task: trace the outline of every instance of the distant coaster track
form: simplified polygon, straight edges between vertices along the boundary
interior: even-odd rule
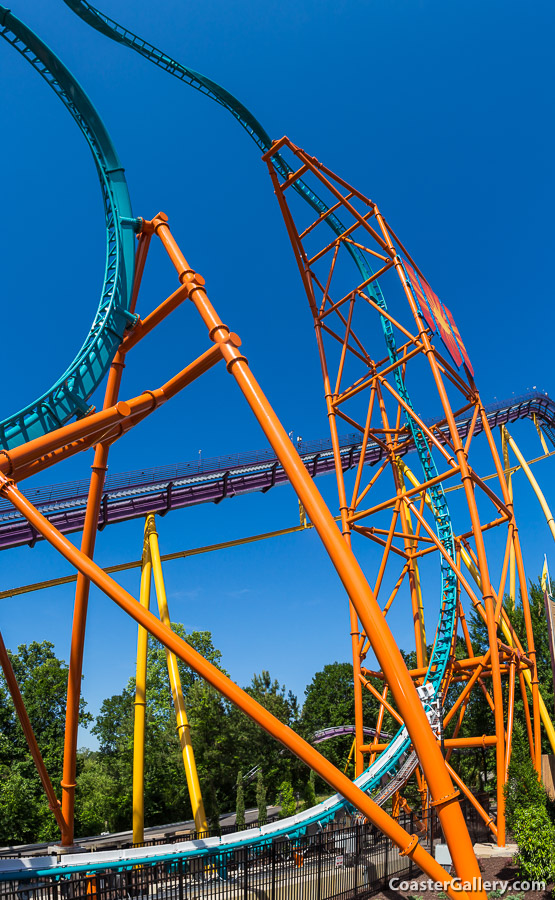
[[[152,511],[163,516],[170,511],[209,502],[218,503],[225,499],[256,492],[266,492],[276,486],[288,483],[287,475],[270,449],[226,455],[198,462],[186,462],[107,476],[98,524],[100,531],[109,525],[140,518]],[[42,486],[28,491],[27,496],[58,530],[65,534],[82,530],[87,500],[88,480]],[[525,418],[535,419],[555,449],[555,402],[545,394],[531,393],[489,405],[486,409],[491,428]],[[9,502],[0,498],[0,551],[26,545],[32,546],[41,538],[26,519],[17,513]],[[334,471],[334,460],[330,439],[302,441],[297,449],[312,478]],[[341,457],[344,471],[357,466],[362,447],[358,433],[341,436]],[[365,458],[369,465],[376,465],[383,457],[383,448],[372,441],[368,446]],[[457,424],[462,439],[466,439],[471,419],[460,419]],[[482,430],[481,421],[475,424],[475,435]],[[414,449],[414,444],[405,448],[406,453]]]

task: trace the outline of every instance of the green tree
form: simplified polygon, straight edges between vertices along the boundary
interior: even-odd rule
[[[299,723],[301,733],[309,742],[317,731],[333,726],[354,725],[355,721],[353,672],[352,664],[345,662],[336,662],[324,666],[323,670],[315,674],[311,682],[305,690],[305,700]],[[318,747],[319,751],[337,767],[343,769],[353,742],[353,735],[345,735],[321,743]],[[378,710],[378,703],[368,690],[363,690],[363,713],[365,726],[375,726]],[[389,715],[383,723],[383,728],[386,732],[390,726]],[[384,688],[377,683],[380,690]],[[306,777],[304,773],[303,782]]]
[[[209,829],[213,834],[220,834],[221,830],[219,821],[220,817],[220,810],[213,777],[209,777],[204,788],[204,800],[205,808]]]
[[[245,822],[245,804],[244,799],[243,776],[242,772],[240,769],[237,776],[236,801],[236,826],[244,826]]]
[[[539,780],[530,756],[528,742],[524,727],[519,721],[514,721],[511,760],[508,772],[508,780],[504,789],[505,796],[507,825],[510,832],[515,829],[518,816],[522,810],[540,807],[545,810],[551,805],[543,784]]]
[[[81,770],[77,780],[77,792],[78,802],[76,810],[79,834],[84,835],[94,835],[106,831],[115,831],[120,819],[119,813],[121,800],[118,794],[119,788],[118,782],[111,772],[108,761],[99,754],[89,750],[81,750],[80,754],[81,758]]]
[[[263,772],[262,768],[259,768],[257,775],[256,790],[256,800],[258,812],[258,821],[259,825],[264,825],[267,821],[267,808],[266,791]]]
[[[145,824],[152,825],[192,818],[192,811],[187,788],[180,745],[175,726],[175,714],[169,684],[165,647],[150,638],[147,671],[147,693],[145,747]],[[233,796],[234,780],[230,767],[223,775],[223,759],[230,746],[222,746],[227,709],[219,695],[182,662],[178,661],[186,709],[191,728],[191,736],[203,795],[209,793],[209,802],[204,798],[207,811],[210,804],[216,821],[221,798],[220,775],[227,791],[227,803]],[[121,694],[105,699],[92,732],[98,737],[100,745],[94,781],[99,786],[106,775],[112,780],[117,800],[109,809],[109,830],[118,830],[129,827],[131,820],[133,732],[135,681],[133,676]],[[182,624],[172,622],[172,629],[206,658],[218,666],[222,654],[213,646],[210,632],[186,632]]]
[[[306,810],[310,809],[316,805],[315,780],[315,774],[313,770],[310,770],[309,777],[304,789],[303,794],[304,801],[303,805],[303,809]]]
[[[59,837],[59,832],[45,796],[4,679],[0,675],[0,843],[11,843],[54,840]],[[66,696],[68,668],[65,662],[56,657],[53,643],[45,641],[19,645],[17,653],[8,652],[32,726],[48,772],[55,788],[59,784],[62,774]],[[80,710],[80,724],[87,727],[93,718],[86,711],[86,703],[81,699]]]
[[[518,848],[518,852],[515,859],[520,876],[534,881],[551,882],[555,880],[555,827],[543,805],[535,805],[516,810],[513,821],[513,829]]]
[[[249,771],[256,766],[263,766],[266,788],[271,797],[275,794],[281,781],[291,773],[291,756],[281,745],[241,711],[232,705],[229,711],[229,735],[236,763],[244,771]],[[295,729],[298,721],[298,706],[296,697],[268,673],[264,671],[259,675],[254,675],[251,684],[244,690],[281,721]],[[248,806],[254,800],[254,783],[246,786],[246,802]]]
[[[286,818],[295,814],[296,808],[296,804],[293,787],[290,781],[286,779],[280,784],[277,802],[281,807],[280,818]]]

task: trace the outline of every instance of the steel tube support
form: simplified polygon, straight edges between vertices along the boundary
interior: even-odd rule
[[[482,593],[485,610],[489,644],[491,649],[492,680],[493,684],[495,729],[498,740],[496,747],[498,846],[505,846],[505,803],[503,785],[505,751],[504,746],[503,697],[497,639],[497,632],[493,599],[483,535],[474,492],[474,482],[470,471],[467,454],[460,438],[436,357],[424,322],[406,281],[403,267],[393,245],[383,218],[376,207],[375,214],[392,256],[397,258],[396,269],[419,333],[444,413],[460,474],[467,503],[478,557],[482,583]]]
[[[78,572],[75,595],[66,704],[62,789],[62,810],[66,826],[62,841],[63,846],[72,846],[74,838],[74,821],[76,762],[83,659],[90,581]],[[108,460],[109,444],[100,440],[95,449],[81,544],[81,551],[91,558],[94,554],[98,522]],[[129,410],[129,405],[117,403],[125,364],[125,354],[120,347],[111,364],[107,381],[103,406],[103,412],[113,407],[117,410],[124,406]],[[138,251],[136,255],[134,278],[129,312],[134,313],[150,243],[151,235],[140,235]]]
[[[245,358],[234,344],[228,328],[222,324],[204,289],[204,278],[195,275],[177,246],[165,221],[159,219],[155,227],[183,283],[190,283],[190,297],[206,326],[212,340],[220,344],[228,369],[234,377],[275,452],[316,529],[344,585],[367,635],[372,637],[372,646],[391,689],[400,712],[419,755],[452,857],[457,874],[469,880],[480,875],[479,869],[453,784],[417,693],[398,648],[369,585],[354,555],[337,528],[329,510],[290,441],[284,429],[252,373]]]
[[[528,672],[528,682],[531,686],[533,710],[534,752],[534,763],[539,778],[541,778],[541,739],[540,720],[548,719],[552,731],[552,724],[545,708],[543,713],[537,670],[537,660],[526,578],[525,574],[519,535],[514,516],[513,506],[509,496],[502,468],[485,410],[481,404],[481,416],[485,433],[490,447],[505,500],[508,505],[513,527],[513,541],[525,623],[528,649],[528,655],[533,658],[534,664],[532,673]],[[523,464],[527,467],[526,461],[522,459]],[[508,441],[511,437],[506,432]]]
[[[67,826],[62,839],[62,846],[72,846],[74,839],[74,817],[76,778],[76,760],[83,660],[90,581],[78,572],[75,595],[66,703],[66,709],[62,787],[62,812]],[[94,551],[101,503],[108,458],[109,446],[100,442],[96,447],[93,462],[81,546],[81,552],[92,558]],[[109,372],[105,395],[104,408],[113,407],[118,397],[124,365],[122,358],[117,353]]]
[[[178,737],[180,742],[189,795],[197,832],[208,832],[208,827],[196,765],[178,666],[176,655],[166,648],[167,665],[171,691],[176,715]],[[160,619],[166,627],[171,628],[171,624],[164,582],[154,515],[150,514],[146,521],[146,530],[159,610]]]
[[[458,881],[454,886],[450,876],[420,844],[414,835],[410,835],[383,810],[314,748],[269,712],[225,675],[138,603],[133,597],[112,579],[92,560],[81,552],[43,517],[8,478],[0,473],[0,492],[36,529],[65,558],[127,613],[221,693],[302,760],[376,825],[382,831],[431,878],[445,883],[447,894],[455,900],[463,900],[468,895],[460,890]],[[479,869],[463,865],[462,879],[472,882],[472,878],[480,879]],[[461,815],[462,825],[458,833],[459,844],[463,844],[468,833]],[[474,896],[487,900],[485,892],[479,889],[469,892]],[[347,549],[338,531],[339,543]],[[474,858],[471,847],[470,861]]]
[[[516,443],[505,427],[504,430],[508,443],[514,453],[526,476],[539,502],[545,517],[552,536],[555,541],[555,519],[552,512],[549,507],[543,493],[526,460],[520,451]]]
[[[144,842],[144,756],[145,740],[148,631],[139,623],[137,642],[136,685],[134,707],[133,766],[132,815],[133,843],[138,844]],[[152,564],[147,536],[147,525],[145,521],[145,534],[143,548],[140,589],[140,605],[149,612],[152,568]]]

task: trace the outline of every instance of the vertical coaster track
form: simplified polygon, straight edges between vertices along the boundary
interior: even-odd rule
[[[56,55],[38,38],[36,34],[4,7],[0,5],[0,34],[43,78],[69,111],[86,139],[94,159],[101,187],[105,216],[107,253],[104,279],[97,313],[89,332],[77,356],[51,388],[23,409],[0,422],[0,446],[7,449],[47,433],[63,425],[72,418],[85,415],[89,407],[87,401],[100,384],[121,342],[125,328],[137,320],[129,311],[134,265],[134,237],[131,204],[123,167],[102,120],[86,93]]]
[[[84,0],[64,0],[68,6],[88,24],[115,41],[126,46],[171,75],[213,100],[231,113],[261,150],[267,154],[272,145],[271,138],[261,124],[239,100],[212,80],[179,62],[113,20]],[[446,561],[441,557],[441,574],[442,578],[440,615],[427,675],[428,689],[422,691],[423,704],[431,721],[437,722],[438,713],[434,699],[439,693],[450,656],[456,611],[456,578]],[[403,771],[400,779],[395,777],[390,788],[380,792],[377,799],[382,803],[411,776],[418,761],[414,753],[406,760],[411,741],[405,728],[400,728],[388,748],[361,777],[360,784],[368,791],[375,791],[385,776],[397,776],[402,766]],[[441,484],[434,484],[430,488],[438,537],[449,556],[454,559],[454,539],[447,503]],[[336,236],[343,234],[345,227],[339,218],[301,177],[292,181],[292,188],[320,215],[324,216],[328,226]],[[419,457],[425,481],[433,480],[438,474],[426,435],[411,416],[407,415],[406,420],[412,434]],[[355,244],[347,244],[346,248],[358,269],[363,281],[371,279],[374,273],[367,254]],[[395,336],[390,320],[382,315],[381,323],[390,362],[394,364],[398,360]],[[284,179],[290,178],[294,171],[278,151],[271,155],[271,162],[277,174]],[[371,297],[386,311],[388,307],[378,282],[374,281],[366,289]],[[400,394],[412,410],[412,403],[399,367],[395,372],[395,381]]]

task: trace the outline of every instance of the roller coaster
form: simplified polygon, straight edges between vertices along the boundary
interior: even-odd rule
[[[209,299],[203,277],[191,267],[173,237],[165,213],[149,219],[133,216],[124,170],[100,116],[72,74],[35,33],[6,8],[0,6],[0,34],[41,75],[69,111],[87,141],[98,172],[105,210],[107,262],[97,315],[77,357],[48,391],[0,424],[0,550],[46,540],[78,570],[69,675],[61,804],[47,774],[2,642],[0,656],[4,672],[67,854],[6,863],[0,878],[101,871],[153,860],[198,857],[245,846],[261,847],[282,835],[299,835],[312,827],[322,828],[345,809],[372,822],[433,879],[447,883],[449,896],[461,896],[448,874],[386,808],[387,800],[397,804],[404,786],[414,776],[425,804],[436,809],[457,875],[472,884],[479,871],[458,801],[462,796],[474,805],[500,846],[505,843],[504,789],[510,757],[513,709],[517,681],[525,704],[531,758],[540,772],[542,723],[555,750],[555,733],[539,689],[527,584],[513,506],[509,449],[519,453],[505,425],[529,417],[555,448],[555,405],[546,394],[531,394],[486,407],[480,398],[469,357],[453,317],[374,201],[285,137],[275,142],[246,107],[213,81],[174,60],[82,0],[64,1],[89,25],[218,103],[233,115],[263,153],[314,321],[331,438],[293,445],[253,375],[238,335],[223,324]],[[97,530],[121,521],[263,490],[290,482],[339,575],[348,596],[354,679],[355,725],[353,782],[171,631],[167,611],[158,618],[122,588],[93,561]],[[244,832],[161,847],[72,855],[78,713],[89,585],[95,584],[149,632],[321,776],[337,793],[308,811]],[[109,446],[222,360],[249,404],[271,446],[271,451],[106,477]],[[123,364],[134,347],[187,300],[206,325],[210,348],[160,387],[125,401],[119,400]],[[497,809],[494,821],[448,762],[455,748],[492,746],[496,755]],[[179,287],[143,320],[135,310],[151,239],[159,239],[178,275]],[[95,448],[92,479],[21,493],[19,482],[78,453]],[[417,666],[409,672],[389,628],[387,613],[404,593],[413,623]],[[475,684],[486,694],[494,718],[493,735],[457,737]],[[439,561],[438,620],[428,654],[421,572],[431,554]],[[463,605],[463,595],[487,627],[489,650],[482,656],[474,655]],[[329,471],[337,481],[340,529],[313,481]],[[372,588],[353,551],[354,541],[370,540],[377,556]],[[520,587],[527,633],[518,636],[503,605],[505,593],[514,599]],[[146,529],[143,574],[160,563],[152,515]],[[370,730],[363,720],[362,695],[368,689],[381,705],[378,720]],[[409,391],[433,397],[438,413],[433,421],[422,419]],[[503,533],[499,582],[493,587],[490,533]],[[479,468],[483,467],[484,443],[495,485],[479,475],[472,459],[477,435],[482,434]],[[190,788],[196,822],[204,821],[200,789]],[[97,412],[90,400],[107,376],[103,409]],[[382,727],[386,711],[399,726],[395,735],[386,734]],[[455,642],[460,631],[469,656],[456,659]],[[80,551],[63,535],[83,530]],[[363,665],[371,649],[380,667],[374,672]],[[459,685],[457,701],[446,709],[447,690]],[[184,755],[191,751],[183,709]],[[502,428],[501,454],[492,431]],[[351,427],[348,436],[338,433],[342,422]],[[419,475],[406,463],[413,455]],[[390,591],[386,573],[397,578]]]

